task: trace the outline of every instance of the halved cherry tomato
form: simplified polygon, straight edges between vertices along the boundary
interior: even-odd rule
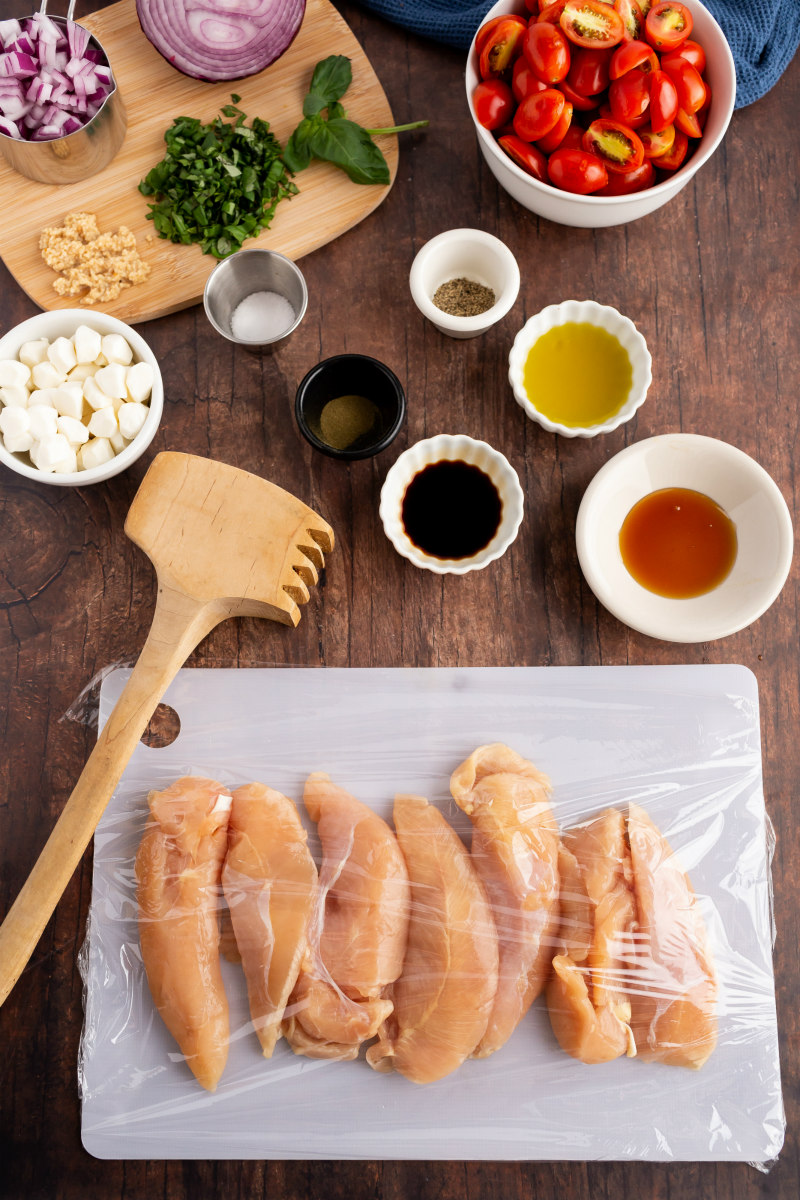
[[[610,5],[599,0],[568,0],[560,17],[560,25],[569,40],[580,46],[589,47],[611,47],[622,41],[624,36],[624,25],[621,17]]]
[[[649,125],[649,110],[645,110],[643,114],[637,118],[631,118],[625,123],[629,129],[637,130]],[[597,117],[606,120],[616,121],[612,110],[610,104],[606,103],[600,105],[597,111]]]
[[[547,85],[533,73],[524,56],[520,56],[514,63],[511,86],[514,96],[518,102],[522,101],[526,95],[539,91],[547,90]]]
[[[631,194],[651,187],[656,181],[656,174],[652,162],[646,159],[638,168],[625,174],[612,174],[607,185],[595,194],[602,196],[617,196]]]
[[[683,131],[676,129],[674,142],[670,151],[656,160],[659,170],[673,171],[682,165],[686,157],[688,150],[688,139],[686,135]]]
[[[709,85],[706,82],[706,100],[699,110],[695,114],[703,132],[710,112],[712,93]]]
[[[568,0],[555,0],[555,2],[545,4],[540,10],[537,20],[540,22],[549,22],[558,26],[561,14]]]
[[[649,75],[650,101],[650,123],[654,132],[658,133],[670,126],[674,121],[679,107],[678,94],[673,81],[667,73],[661,70],[656,70]]]
[[[614,0],[613,7],[620,16],[623,22],[623,43],[639,39],[643,36],[645,21],[641,8],[637,0]]]
[[[525,141],[537,141],[542,138],[554,128],[561,116],[566,102],[562,93],[554,89],[546,89],[545,91],[528,95],[519,105],[513,119],[515,134]]]
[[[496,78],[504,74],[509,68],[519,50],[521,39],[528,29],[524,21],[515,17],[502,20],[491,30],[483,42],[479,59],[479,69],[482,79],[486,80]]]
[[[583,150],[582,142],[584,129],[573,120],[558,149],[576,149]]]
[[[571,88],[582,96],[594,96],[606,89],[609,83],[609,68],[611,55],[604,49],[592,49],[578,47],[573,50],[570,69],[566,78]]]
[[[609,75],[611,80],[615,80],[621,77],[629,71],[637,69],[646,72],[655,71],[659,66],[659,61],[651,46],[640,40],[634,40],[622,44],[615,49],[610,62]]]
[[[543,183],[548,183],[547,161],[543,152],[534,145],[529,144],[513,134],[499,138],[498,143],[507,155],[523,170]]]
[[[636,169],[644,161],[644,150],[640,137],[628,126],[616,121],[601,118],[593,122],[586,131],[583,138],[584,149],[600,158],[609,172],[623,174]]]
[[[475,88],[472,97],[476,119],[485,129],[493,131],[499,129],[510,120],[514,111],[515,101],[510,87],[501,79],[482,80]]]
[[[571,87],[568,80],[562,80],[558,86],[564,95],[566,100],[572,103],[575,110],[587,112],[592,110],[598,107],[602,94],[586,97],[581,95]]]
[[[577,194],[588,194],[596,192],[608,183],[608,174],[604,163],[595,155],[581,149],[566,149],[558,148],[548,159],[548,175],[550,182],[560,189]]]
[[[706,55],[701,45],[690,39],[686,39],[676,49],[662,56],[662,66],[674,57],[683,59],[691,64],[702,75],[706,68]]]
[[[696,69],[689,63],[681,59],[676,59],[666,64],[662,63],[662,67],[673,83],[676,88],[679,106],[687,112],[694,113],[702,106],[706,98],[706,92],[705,83]]]
[[[701,138],[703,134],[703,129],[696,113],[688,113],[684,109],[679,107],[674,122],[676,128],[692,138]]]
[[[638,133],[643,145],[645,159],[657,159],[671,150],[674,143],[676,132],[675,127],[671,124],[657,132],[651,129],[643,129]]]
[[[547,84],[555,84],[565,78],[570,68],[570,48],[566,38],[559,27],[548,22],[537,22],[528,27],[522,43],[522,50],[525,58],[534,73]]]
[[[566,101],[560,118],[551,131],[537,143],[540,150],[548,155],[561,145],[572,122],[573,106],[570,102]]]
[[[480,27],[475,38],[475,48],[479,57],[492,31],[498,27],[503,21],[513,20],[519,23],[523,28],[527,28],[527,23],[523,17],[515,14],[507,14],[492,19]]]
[[[667,0],[652,6],[647,14],[645,24],[645,37],[658,50],[671,50],[687,39],[693,28],[693,19],[687,7],[676,0]]]
[[[638,70],[628,72],[620,78],[612,82],[608,94],[608,101],[615,119],[626,124],[644,114],[650,103],[649,75]]]

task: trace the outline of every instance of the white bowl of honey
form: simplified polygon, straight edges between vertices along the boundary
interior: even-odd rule
[[[529,417],[551,432],[565,436],[587,438],[611,431],[632,418],[644,401],[652,379],[651,358],[645,340],[632,321],[612,307],[589,301],[572,300],[549,306],[529,319],[517,335],[509,356],[509,380],[518,404]]]
[[[501,453],[482,441],[466,436],[441,434],[416,443],[403,453],[389,470],[381,490],[380,513],[385,533],[397,551],[418,567],[440,574],[462,574],[485,567],[503,555],[516,537],[523,517],[523,495],[515,469]]]
[[[791,566],[794,530],[787,505],[777,485],[760,465],[738,448],[713,438],[690,434],[668,434],[640,441],[620,452],[601,468],[586,490],[577,516],[576,541],[581,568],[596,597],[618,619],[639,632],[663,640],[687,643],[704,642],[726,637],[746,627],[763,614],[780,593]]]

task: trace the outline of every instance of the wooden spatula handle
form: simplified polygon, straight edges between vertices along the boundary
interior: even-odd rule
[[[70,879],[90,841],[97,824],[135,748],[164,692],[193,649],[228,612],[220,612],[181,593],[160,587],[153,623],[144,648],[120,697],[108,719],[70,797],[30,875],[0,927],[0,1005],[5,1000],[28,961]]]

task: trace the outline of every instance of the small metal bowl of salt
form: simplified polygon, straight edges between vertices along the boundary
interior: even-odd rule
[[[209,276],[205,286],[203,300],[206,314],[213,327],[226,339],[255,353],[267,353],[281,345],[301,323],[307,307],[308,296],[304,277],[293,261],[277,252],[265,249],[250,249],[239,251],[218,263]]]

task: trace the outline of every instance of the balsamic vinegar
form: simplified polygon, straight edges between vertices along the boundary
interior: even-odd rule
[[[402,521],[406,534],[414,545],[428,555],[442,559],[465,559],[474,556],[491,542],[500,525],[502,514],[502,501],[493,480],[480,468],[462,461],[443,460],[426,466],[413,477],[406,490],[402,505]]]

